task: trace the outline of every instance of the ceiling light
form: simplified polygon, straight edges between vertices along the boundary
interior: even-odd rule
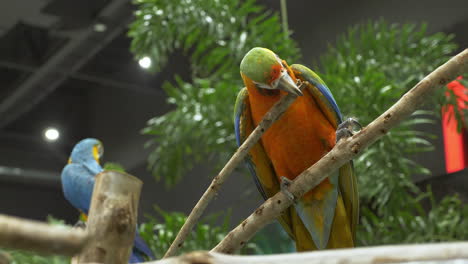
[[[44,132],[44,136],[47,141],[55,141],[59,138],[60,134],[58,130],[55,128],[50,127],[52,128],[47,128]]]
[[[145,69],[147,69],[151,66],[152,60],[151,62],[151,58],[147,57],[142,57],[144,58],[141,58],[138,62],[140,66],[141,67]]]
[[[94,25],[94,31],[99,32],[103,32],[107,30],[107,28],[106,24],[102,23],[97,23],[95,24]]]

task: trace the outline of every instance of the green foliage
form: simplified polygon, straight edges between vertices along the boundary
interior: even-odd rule
[[[466,75],[468,75],[468,74],[466,74],[463,79],[459,80],[460,83],[464,86],[468,88],[468,78],[467,80]]]
[[[11,264],[26,264],[24,263],[31,264],[69,264],[70,262],[70,258],[61,256],[42,256],[32,252],[16,250],[10,250],[12,251],[7,251],[11,257],[13,259],[12,260]]]
[[[363,216],[361,225],[365,230],[359,234],[358,238],[361,245],[397,244],[404,243],[422,243],[448,241],[459,241],[468,239],[468,206],[463,204],[457,196],[446,196],[441,201],[437,202],[429,190],[427,193],[421,194],[415,199],[408,201],[408,203],[402,205],[402,209],[394,215],[385,218],[379,217],[367,208],[363,208]],[[427,213],[420,204],[425,201],[429,201],[430,209]]]
[[[295,244],[293,240],[291,240],[289,236],[283,228],[279,223],[280,222],[275,221],[274,223],[267,226],[261,230],[252,238],[250,242],[246,244],[244,248],[241,249],[241,254],[250,255],[263,255],[268,254],[289,253],[295,251]]]
[[[184,214],[175,212],[166,212],[155,206],[155,209],[163,221],[151,216],[147,216],[148,221],[140,225],[139,229],[141,237],[145,240],[157,259],[162,258],[187,218]],[[222,217],[219,215],[213,215],[199,222],[188,237],[179,251],[179,253],[189,252],[195,250],[210,249],[220,242],[227,232],[229,223],[230,212]],[[217,227],[217,223],[222,219],[223,223]]]
[[[425,24],[419,27],[412,24],[400,25],[379,21],[353,27],[345,34],[338,38],[336,45],[329,48],[328,52],[321,58],[322,76],[332,91],[344,115],[356,116],[362,124],[366,125],[395,103],[405,92],[438,66],[445,62],[456,47],[452,42],[453,36],[440,33],[427,36]],[[432,136],[416,129],[415,125],[432,123],[433,111],[420,111],[414,113],[411,118],[392,130],[363,153],[355,162],[358,177],[361,200],[382,216],[398,210],[411,196],[411,192],[418,192],[410,177],[414,174],[429,174],[428,170],[411,161],[408,157],[410,153],[433,150],[431,143],[426,139]],[[435,103],[429,107],[434,108]]]
[[[157,259],[162,258],[187,218],[186,214],[175,212],[166,212],[156,206],[154,207],[159,217],[147,216],[148,221],[140,225],[139,230],[141,236],[145,240]],[[208,250],[214,247],[222,240],[229,230],[230,211],[227,213],[222,213],[213,214],[200,221],[185,241],[182,247],[178,252],[178,254],[199,250]],[[255,235],[251,242],[247,243],[245,247],[241,250],[241,254],[270,254],[284,252],[290,252],[294,249],[294,245],[287,234],[278,223],[276,223],[265,228]],[[270,242],[275,240],[275,244]]]
[[[468,238],[468,232],[459,231],[458,225],[466,225],[464,218],[468,217],[468,211],[457,197],[448,196],[438,204],[430,192],[421,192],[412,181],[411,176],[415,174],[429,174],[429,171],[409,159],[410,154],[432,150],[432,144],[426,139],[434,137],[417,129],[417,125],[432,123],[441,106],[445,104],[456,104],[454,97],[445,97],[443,88],[425,108],[433,110],[419,110],[362,153],[355,161],[355,167],[358,175],[362,214],[360,228],[357,236],[360,244],[365,245],[443,241]],[[426,34],[426,25],[416,26],[412,24],[400,25],[379,21],[353,27],[338,39],[335,46],[330,46],[328,52],[321,58],[322,76],[332,91],[343,113],[358,117],[362,124],[366,125],[386,110],[422,78],[447,60],[457,46],[452,42],[453,36],[440,33],[430,35]],[[424,211],[420,202],[424,199],[430,200],[429,212]]]
[[[11,250],[7,249],[4,251],[8,253],[12,260],[11,264],[70,264],[70,258],[61,256],[54,255],[46,256],[37,255],[37,253],[27,251],[19,250]],[[47,220],[50,225],[66,226],[65,225],[64,221],[56,219],[50,216],[48,216]],[[1,249],[0,252],[1,254]]]
[[[154,151],[149,155],[149,162],[154,175],[160,180],[162,174],[167,187],[175,184],[186,172],[203,159],[203,160],[219,166],[222,162],[227,160],[229,155],[235,151],[235,139],[232,127],[231,113],[233,106],[227,105],[225,101],[218,98],[235,98],[238,86],[227,80],[221,79],[216,82],[206,79],[197,78],[191,83],[185,82],[176,77],[176,86],[167,82],[163,87],[169,96],[168,102],[176,105],[176,109],[162,116],[154,118],[148,121],[148,127],[144,128],[144,133],[154,136],[153,141],[158,144]]]
[[[174,106],[174,110],[164,115],[151,119],[142,133],[155,136],[148,146],[153,145],[155,149],[149,158],[149,165],[157,180],[164,179],[167,186],[173,185],[201,159],[219,167],[235,149],[234,131],[231,118],[237,93],[243,85],[239,73],[239,64],[245,53],[253,47],[260,46],[272,49],[283,58],[293,61],[298,58],[299,52],[294,41],[285,37],[277,14],[273,14],[251,0],[216,1],[204,0],[194,2],[189,0],[180,1],[162,0],[138,0],[134,2],[138,7],[135,20],[130,27],[129,35],[132,39],[131,49],[137,58],[148,56],[152,58],[154,71],[161,70],[170,60],[170,55],[175,52],[181,52],[190,58],[190,65],[193,79],[188,82],[176,77],[176,83],[166,83],[163,87],[169,97],[167,102]]]
[[[152,58],[154,70],[159,70],[170,62],[169,57],[174,51],[181,51],[190,57],[193,75],[200,77],[212,77],[215,72],[220,78],[222,73],[232,73],[233,65],[237,71],[240,60],[248,50],[255,46],[261,45],[268,48],[274,48],[277,53],[288,59],[293,59],[297,57],[298,51],[293,41],[289,38],[285,39],[282,32],[278,16],[258,5],[252,0],[242,1],[238,0],[228,1],[220,1],[202,0],[194,2],[190,0],[175,1],[165,0],[137,0],[133,2],[138,6],[135,20],[131,25],[128,35],[132,38],[131,50],[138,57],[148,56]],[[234,76],[238,79],[238,73]]]

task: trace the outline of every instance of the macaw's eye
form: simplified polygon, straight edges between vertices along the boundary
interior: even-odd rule
[[[276,80],[280,77],[282,72],[283,72],[283,68],[281,64],[276,64],[271,67],[270,78],[270,83],[274,82]]]

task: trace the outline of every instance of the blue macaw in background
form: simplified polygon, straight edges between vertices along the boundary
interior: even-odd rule
[[[99,140],[92,138],[88,138],[80,141],[73,149],[67,165],[63,168],[61,176],[62,186],[65,198],[76,208],[82,213],[82,218],[86,219],[90,206],[96,175],[103,171],[103,169],[100,165],[99,160],[103,154],[103,145]],[[133,248],[129,263],[136,263],[145,261],[144,256],[154,259],[155,258],[151,251],[139,234],[137,229]]]

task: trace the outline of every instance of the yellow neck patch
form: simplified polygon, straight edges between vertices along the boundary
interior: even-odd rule
[[[93,157],[99,165],[99,151],[98,146],[94,145],[92,151]]]

